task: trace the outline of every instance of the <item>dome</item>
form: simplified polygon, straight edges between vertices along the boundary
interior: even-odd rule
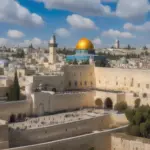
[[[76,45],[76,49],[79,50],[93,50],[94,48],[94,47],[91,41],[86,38],[81,38]]]

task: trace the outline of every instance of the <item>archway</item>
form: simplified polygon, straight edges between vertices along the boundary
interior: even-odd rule
[[[16,122],[16,117],[13,113],[10,117],[9,122],[12,123]]]
[[[52,88],[53,93],[54,92],[57,92],[56,88]]]
[[[102,100],[99,98],[95,100],[95,105],[100,108],[102,108],[103,104]]]
[[[108,109],[112,109],[113,107],[113,103],[111,99],[112,98],[106,98],[105,103],[105,108]]]

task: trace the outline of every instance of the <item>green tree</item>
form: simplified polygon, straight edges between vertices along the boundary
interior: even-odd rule
[[[135,100],[134,108],[135,106],[135,108],[139,108],[141,100],[139,98]]]
[[[140,136],[141,135],[140,132],[140,127],[137,125],[132,125],[130,128],[130,134],[134,136]]]
[[[125,101],[121,101],[121,102],[116,103],[114,107],[114,109],[120,112],[122,112],[126,110],[127,108],[127,103]]]
[[[147,137],[148,135],[147,129],[147,125],[145,121],[144,123],[141,123],[140,126],[140,132],[143,137]]]
[[[131,123],[133,123],[134,119],[135,111],[134,109],[127,109],[125,113],[126,116],[128,121]]]
[[[9,101],[13,101],[20,100],[20,88],[17,74],[17,71],[15,71],[14,81],[12,85],[10,86],[9,90],[8,99]]]

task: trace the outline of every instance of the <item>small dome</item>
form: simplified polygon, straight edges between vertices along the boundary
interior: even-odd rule
[[[76,49],[79,50],[93,50],[94,48],[93,43],[91,41],[86,38],[81,38],[76,45]]]

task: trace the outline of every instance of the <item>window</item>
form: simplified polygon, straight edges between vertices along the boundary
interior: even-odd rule
[[[82,82],[80,82],[81,87],[82,86]]]
[[[93,85],[93,82],[91,80],[91,85]]]
[[[87,82],[85,80],[84,84],[87,85]]]
[[[77,86],[77,81],[75,81],[75,86]]]
[[[132,78],[130,86],[133,87],[133,85],[134,79]]]
[[[116,85],[118,85],[118,82],[116,82]]]
[[[137,86],[140,87],[140,83],[139,82]]]
[[[146,88],[149,89],[149,84],[146,84]]]
[[[100,83],[101,83],[100,79],[99,82]]]
[[[82,75],[80,71],[80,77]]]

